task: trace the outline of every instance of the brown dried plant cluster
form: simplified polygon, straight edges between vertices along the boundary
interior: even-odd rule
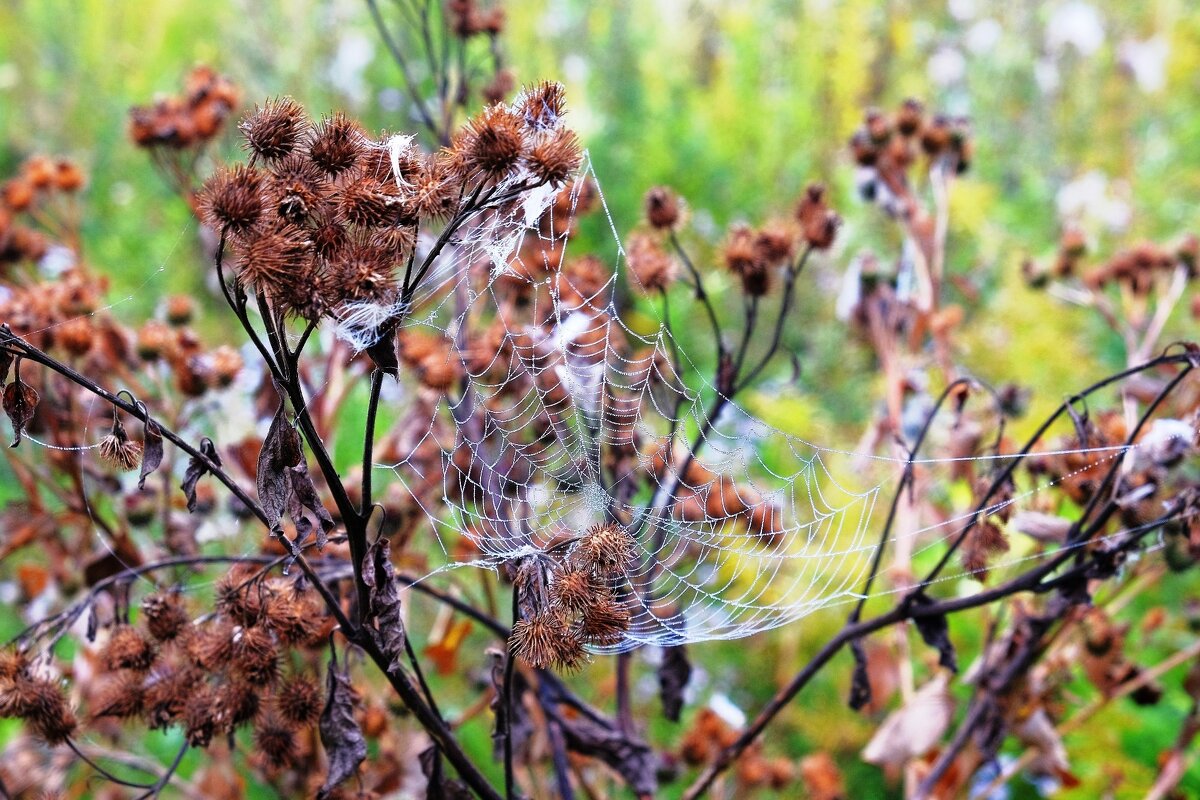
[[[247,771],[284,796],[560,797],[652,794],[695,769],[682,797],[700,798],[729,773],[729,792],[846,797],[846,782],[830,752],[794,753],[762,734],[842,648],[852,652],[851,706],[879,719],[860,755],[925,799],[962,796],[1008,741],[1021,743],[1024,774],[1075,783],[1063,735],[1121,697],[1152,705],[1170,690],[1162,675],[1200,654],[1194,635],[1167,662],[1145,664],[1119,616],[1121,600],[1200,560],[1200,495],[1191,472],[1200,388],[1188,375],[1200,362],[1192,346],[1156,356],[1169,314],[1194,276],[1196,244],[1136,246],[1085,272],[1086,242],[1068,231],[1052,269],[1027,268],[1034,282],[1096,307],[1126,339],[1130,369],[1071,396],[1025,444],[1002,427],[1021,392],[989,390],[965,375],[956,335],[966,312],[947,301],[949,194],[974,157],[969,125],[907,102],[891,113],[870,111],[849,144],[863,192],[905,241],[892,267],[866,251],[851,256],[845,318],[878,366],[882,405],[858,450],[905,464],[860,596],[844,625],[744,724],[714,705],[687,711],[693,679],[686,610],[660,590],[663,570],[695,568],[722,539],[789,556],[785,509],[746,481],[723,473],[703,447],[734,406],[796,350],[802,270],[844,237],[834,189],[811,184],[788,211],[707,237],[689,227],[688,203],[668,187],[652,187],[624,252],[631,297],[602,258],[567,251],[599,200],[556,83],[535,84],[506,105],[514,81],[499,57],[502,9],[458,0],[425,5],[402,34],[432,49],[427,75],[376,4],[368,3],[433,148],[411,135],[372,135],[340,112],[315,121],[288,97],[263,102],[239,122],[248,162],[220,169],[194,194],[200,156],[238,106],[238,91],[211,69],[196,69],[181,96],[132,111],[130,128],[215,238],[218,287],[241,331],[211,348],[191,330],[199,303],[167,297],[155,318],[130,329],[106,306],[107,282],[81,256],[76,196],[86,180],[75,164],[34,157],[0,191],[0,383],[16,446],[5,451],[23,498],[4,509],[0,556],[21,555],[20,603],[39,612],[0,656],[0,716],[19,718],[24,731],[0,760],[0,789],[80,794],[76,773],[154,797],[166,788],[192,749],[207,755],[184,788],[213,796],[244,797]],[[537,493],[574,495],[601,487],[604,519],[577,529],[533,522]],[[681,633],[652,664],[665,724],[652,726],[640,688],[651,671],[635,629],[645,614]],[[148,729],[183,734],[175,762],[133,779],[123,760]],[[961,674],[951,621],[979,608],[999,609],[971,666]],[[451,560],[491,559],[500,569],[441,584],[419,578],[443,556],[433,540],[452,526]],[[655,310],[671,347],[639,349],[619,322]],[[529,228],[506,260],[470,243],[515,217]],[[703,522],[714,534],[663,555],[664,525]],[[588,433],[596,452],[551,468],[536,457]],[[1186,762],[1200,682],[1185,685],[1194,706],[1164,764]],[[495,764],[477,756],[464,732],[479,720],[493,731]],[[587,409],[570,377],[619,370],[624,382],[598,381]],[[983,588],[963,595],[939,591],[953,562]],[[354,343],[314,332],[343,327],[368,309],[369,326]],[[214,442],[231,407],[247,412],[247,429]],[[701,346],[685,360],[675,346],[682,321]],[[1076,712],[1080,675],[1100,699]],[[1100,408],[1098,392],[1119,383],[1119,408]],[[376,481],[378,464],[395,464],[402,480]],[[1141,634],[1177,625],[1165,609]],[[383,400],[390,379],[403,406]]]

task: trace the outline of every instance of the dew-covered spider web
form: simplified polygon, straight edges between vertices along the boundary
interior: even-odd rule
[[[445,393],[410,385],[394,459],[376,465],[395,474],[432,525],[447,560],[425,578],[466,566],[497,568],[525,557],[561,553],[589,527],[612,521],[633,532],[638,552],[619,588],[634,614],[625,641],[604,650],[744,637],[796,621],[819,609],[857,601],[875,556],[886,510],[906,457],[823,447],[764,423],[736,402],[725,402],[714,420],[708,419],[716,397],[711,364],[693,360],[653,303],[636,303],[627,275],[627,260],[590,161],[562,194],[541,188],[501,208],[481,212],[442,253],[414,304],[401,352],[416,350],[418,371],[452,367],[458,375]],[[911,557],[946,545],[973,517],[969,501],[958,517],[914,519],[892,531],[887,547],[906,543]],[[607,259],[568,253],[580,213],[595,204],[613,242]],[[998,467],[1007,458],[984,447],[955,458],[917,458],[917,466],[931,476],[947,476],[969,464],[982,472]],[[1031,499],[1059,476],[1004,497],[989,512]],[[1112,462],[1124,447],[1080,449],[1089,467]],[[699,307],[676,304],[673,326],[705,324]],[[1040,557],[1016,550],[994,560],[993,567]],[[895,582],[877,581],[873,594],[900,591]],[[341,330],[355,344],[370,324]],[[962,578],[965,571],[949,569],[941,580]],[[428,354],[430,339],[444,345]]]
[[[580,534],[598,524],[615,523],[632,532],[637,552],[616,589],[632,609],[632,623],[623,641],[602,650],[744,637],[777,628],[824,608],[857,602],[878,550],[887,507],[907,460],[901,448],[844,449],[822,446],[761,420],[740,402],[752,393],[759,408],[796,392],[780,369],[765,372],[765,388],[717,403],[711,341],[696,333],[708,324],[685,284],[673,291],[670,326],[660,303],[641,299],[593,167],[588,159],[564,191],[545,186],[528,190],[529,174],[512,175],[490,194],[502,200],[477,213],[443,242],[436,231],[419,238],[417,262],[438,251],[409,306],[399,351],[410,367],[387,401],[399,410],[399,424],[377,444],[375,469],[391,471],[413,509],[431,526],[443,557],[423,579],[466,567],[496,569],[530,556],[560,557]],[[959,512],[912,514],[891,529],[885,547],[905,550],[909,561],[946,546],[975,516],[968,496],[936,504]],[[1103,445],[1041,454],[1079,457],[1075,468],[1016,487],[984,512],[1038,508],[1045,488],[1118,459],[1128,448]],[[946,491],[967,469],[983,476],[1012,459],[987,448],[988,432],[979,433],[980,446],[950,457],[917,457],[928,492]],[[396,307],[362,304],[343,311],[336,334],[358,350],[371,346]],[[574,234],[587,210],[593,210],[609,252],[575,253]],[[992,570],[1042,557],[1038,548],[1015,549],[992,560]],[[956,432],[950,420],[934,426],[928,452],[939,453]],[[872,596],[905,590],[904,575],[873,583]],[[395,162],[414,142],[406,136],[385,143]],[[939,581],[955,581],[972,573],[961,568],[945,570]],[[725,322],[734,344],[741,321],[735,312]],[[243,389],[262,379],[249,368]],[[766,342],[752,341],[749,351],[760,356]],[[195,417],[222,419],[225,409]]]

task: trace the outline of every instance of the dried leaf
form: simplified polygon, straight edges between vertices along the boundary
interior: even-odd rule
[[[164,454],[163,440],[159,426],[152,420],[147,418],[144,428],[143,451],[138,483],[139,490],[144,489],[145,480],[161,465]]]
[[[421,752],[418,756],[422,772],[427,781],[426,800],[471,800],[473,796],[468,787],[460,781],[455,779],[447,779],[444,774],[441,753],[438,747],[434,745]]]
[[[901,765],[930,751],[940,740],[952,721],[954,705],[948,690],[949,673],[940,672],[915,693],[907,704],[887,717],[862,752],[863,761],[878,765]]]
[[[396,584],[394,568],[390,560],[390,547],[387,538],[381,537],[371,545],[364,559],[363,570],[363,580],[369,589],[369,608],[367,618],[368,624],[374,622],[371,632],[381,650],[389,657],[388,671],[398,668],[405,646],[405,630],[402,617],[402,608]]]
[[[871,702],[872,694],[868,670],[868,664],[863,645],[861,639],[853,639],[850,643],[850,648],[855,664],[852,676],[850,693],[848,701],[849,708],[858,711]]]
[[[657,774],[658,760],[653,751],[647,744],[633,737],[627,737],[615,728],[603,726],[586,718],[570,719],[559,719],[569,749],[582,755],[599,759],[620,774],[633,793],[640,796],[654,796],[657,789]]]
[[[256,486],[259,500],[273,535],[282,535],[280,521],[288,505],[288,499],[291,491],[287,470],[299,461],[301,455],[298,434],[286,418],[285,405],[280,403],[261,447],[256,469]]]
[[[336,524],[332,516],[322,503],[314,485],[306,464],[302,461],[288,469],[292,495],[300,506],[310,511],[320,522],[317,544],[318,549],[323,549],[326,543],[328,534],[335,529]],[[301,524],[301,514],[291,514],[298,527],[298,542],[305,538],[309,526]]]
[[[14,360],[12,353],[6,350],[0,349],[0,385],[5,385],[8,381],[9,372]]]
[[[385,322],[380,328],[380,337],[376,342],[365,349],[365,351],[377,367],[385,374],[398,379],[399,375],[399,362],[397,352],[397,339],[395,333],[401,319],[397,316]]]
[[[13,382],[6,386],[3,393],[3,407],[12,424],[14,432],[14,439],[9,447],[18,447],[26,427],[33,418],[39,398],[38,392],[32,387],[22,381],[18,372]]]
[[[196,486],[200,478],[209,472],[207,464],[196,456],[189,461],[181,487],[187,499],[187,507],[190,512],[195,512],[197,505]],[[200,452],[213,464],[219,467],[222,462],[213,442],[206,437],[200,442]]]
[[[327,756],[328,768],[326,779],[318,794],[318,798],[327,798],[336,787],[354,774],[367,755],[367,743],[354,715],[348,671],[339,671],[336,655],[330,658],[327,673],[327,697],[326,704],[319,721],[319,735]]]
[[[658,667],[657,673],[664,716],[672,722],[678,722],[684,702],[684,693],[692,673],[692,668],[687,656],[684,645],[676,645],[664,648],[662,661]]]
[[[915,616],[913,620],[922,638],[926,644],[937,649],[939,656],[939,664],[952,672],[958,672],[955,650],[950,638],[947,619],[944,614],[925,616]],[[931,604],[932,600],[923,593],[919,593],[913,597],[913,604],[917,607],[925,606]]]

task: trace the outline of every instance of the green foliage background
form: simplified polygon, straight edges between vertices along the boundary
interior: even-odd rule
[[[949,268],[982,289],[982,300],[970,306],[961,360],[996,385],[1011,380],[1036,388],[1031,417],[1057,403],[1064,394],[1124,364],[1119,344],[1092,316],[1026,290],[1017,273],[1022,258],[1051,252],[1059,230],[1055,198],[1065,184],[1094,169],[1125,190],[1134,215],[1126,233],[1094,235],[1101,254],[1140,237],[1163,238],[1194,228],[1200,180],[1200,12],[1183,0],[1093,0],[1104,26],[1104,43],[1092,54],[1049,48],[1047,26],[1065,3],[828,0],[728,2],[709,0],[533,0],[511,4],[504,46],[519,81],[561,79],[618,230],[635,228],[644,190],[661,182],[675,187],[690,203],[693,240],[701,251],[718,243],[728,222],[786,214],[808,180],[826,181],[847,221],[838,250],[807,275],[790,341],[804,361],[799,393],[782,399],[767,391],[747,401],[763,417],[830,446],[853,446],[871,412],[868,398],[877,395],[870,358],[832,317],[838,276],[862,245],[890,256],[896,243],[876,212],[857,201],[844,144],[866,105],[892,106],[912,94],[932,107],[972,116],[978,149],[971,173],[955,194]],[[247,102],[288,93],[314,112],[343,107],[375,129],[416,129],[396,101],[397,76],[359,0],[19,0],[0,4],[0,176],[34,153],[71,155],[92,174],[86,194],[85,256],[112,276],[118,315],[134,321],[150,313],[165,292],[211,298],[191,217],[125,137],[127,108],[176,89],[189,66],[206,62],[234,79]],[[1140,796],[1153,781],[1156,754],[1169,745],[1182,714],[1177,691],[1155,709],[1121,704],[1068,741],[1083,786],[1068,797],[1096,797],[1121,773],[1115,797]],[[876,723],[843,710],[849,670],[840,662],[809,690],[777,729],[768,749],[796,757],[819,747],[832,750],[847,769],[852,797],[875,797],[887,791],[877,769],[857,764],[854,754]],[[761,641],[695,648],[707,672],[704,692],[721,691],[752,712],[842,618],[835,611],[810,618]],[[1121,42],[1156,36],[1169,47],[1163,88],[1146,92],[1120,62]],[[946,85],[931,78],[931,57],[948,49],[964,56],[962,76]],[[999,22],[1001,35],[989,48],[970,46],[981,19]],[[616,247],[601,225],[582,246],[613,257]],[[1185,576],[1146,601],[1197,593]],[[1057,90],[1039,88],[1038,63],[1058,71]],[[1195,338],[1193,323],[1180,313],[1174,334]],[[1170,639],[1148,643],[1147,659],[1170,651]],[[1183,788],[1200,793],[1200,776],[1194,768]],[[491,746],[482,727],[473,746],[482,754]],[[216,156],[237,156],[228,136]],[[223,326],[215,312],[205,322],[214,333]]]

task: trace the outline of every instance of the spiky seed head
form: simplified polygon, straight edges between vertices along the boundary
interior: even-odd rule
[[[538,179],[555,186],[563,184],[580,165],[582,158],[582,150],[578,138],[574,132],[566,128],[560,128],[541,139],[532,149],[527,159],[530,172]]]
[[[577,613],[589,605],[603,588],[590,570],[574,566],[568,566],[555,575],[551,584],[550,591],[552,601],[568,612]]]
[[[151,594],[144,598],[141,606],[147,629],[151,636],[160,641],[169,641],[175,639],[188,624],[190,619],[182,598],[176,592]]]
[[[578,627],[578,635],[584,642],[602,646],[610,646],[620,643],[628,632],[631,622],[631,615],[628,607],[609,592],[596,595],[592,603],[581,612]]]
[[[262,719],[255,728],[254,739],[256,751],[269,769],[280,769],[295,763],[297,752],[297,745],[293,731],[284,721],[269,716]]]
[[[573,668],[581,662],[585,655],[581,643],[561,613],[548,609],[543,609],[524,619],[520,620],[514,625],[510,638],[510,647],[513,654],[535,668],[546,668],[554,666]]]
[[[366,149],[367,137],[359,125],[340,112],[324,117],[316,127],[311,139],[307,154],[314,165],[331,176],[337,176],[354,167]]]
[[[262,173],[245,165],[238,165],[231,169],[221,169],[205,183],[199,195],[199,204],[202,217],[207,224],[218,230],[227,229],[235,234],[249,230],[261,217],[263,208],[262,187]]]
[[[300,143],[308,123],[302,107],[292,99],[287,97],[269,101],[244,118],[239,125],[246,142],[246,147],[254,154],[267,160],[280,159],[292,153]]]
[[[611,523],[592,526],[577,543],[574,555],[584,566],[594,569],[602,575],[609,576],[624,574],[633,558],[635,550],[635,544],[629,533],[621,526]]]
[[[153,645],[141,632],[129,625],[120,625],[111,630],[109,638],[102,651],[101,659],[109,670],[127,669],[142,672],[148,670],[155,661],[156,653]]]
[[[499,179],[516,167],[525,149],[525,142],[522,129],[522,121],[511,111],[501,104],[495,104],[486,109],[468,123],[464,135],[459,143],[463,151],[463,158],[467,167],[488,179]]]
[[[250,628],[244,628],[235,633],[233,643],[233,665],[235,672],[250,682],[260,686],[273,683],[278,676],[278,663],[279,653],[277,645],[269,630],[258,626]]]
[[[275,706],[281,718],[286,722],[299,726],[309,726],[317,721],[323,709],[323,698],[321,688],[317,682],[310,677],[302,675],[295,675],[284,680],[275,691]]]
[[[534,132],[542,132],[556,129],[565,111],[565,90],[561,83],[547,81],[525,90],[520,99],[520,114],[527,127]]]

